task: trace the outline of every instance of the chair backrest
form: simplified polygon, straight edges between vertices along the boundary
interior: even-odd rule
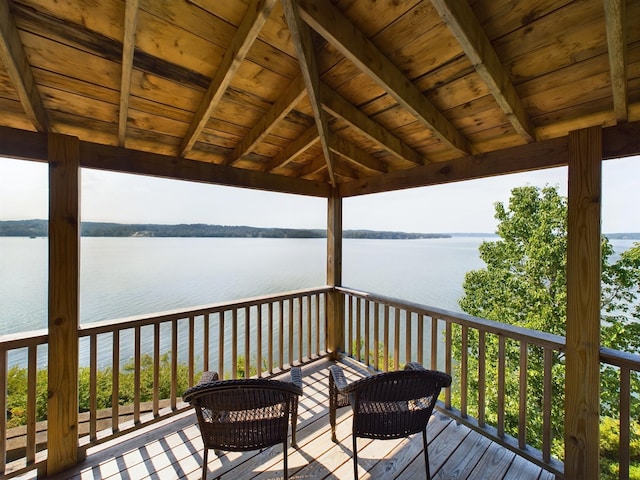
[[[217,381],[199,384],[186,391],[182,398],[195,408],[204,443],[206,448],[235,451],[254,450],[285,442],[287,438],[289,416],[294,401],[302,392],[301,388],[292,383],[265,379],[242,379]]]
[[[425,429],[442,388],[450,385],[451,377],[441,372],[426,370],[404,370],[384,373],[358,380],[349,385],[346,391],[349,395],[354,414],[353,423],[353,431],[356,436],[368,438],[400,438]]]

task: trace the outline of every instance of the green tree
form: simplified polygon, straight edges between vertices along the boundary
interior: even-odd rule
[[[566,236],[567,200],[553,187],[538,188],[528,186],[512,189],[508,209],[501,202],[495,203],[495,217],[499,222],[496,241],[482,243],[478,249],[486,267],[465,274],[464,295],[459,302],[462,309],[471,315],[559,335],[565,335],[566,317]],[[613,249],[607,238],[602,237],[602,345],[629,352],[640,352],[640,324],[635,318],[640,317],[638,298],[640,291],[640,245],[636,244],[613,262]],[[540,448],[542,431],[543,349],[529,347],[529,358],[527,387],[528,443]],[[519,347],[506,341],[505,430],[512,435],[516,434],[518,425]],[[556,353],[553,364],[553,398],[552,423],[554,443],[553,454],[563,457],[564,379],[564,358]],[[487,422],[494,422],[497,403],[497,376],[498,338],[489,334],[486,339],[487,377]],[[612,368],[602,368],[602,415],[617,418],[618,372]],[[477,371],[478,336],[472,333],[469,338],[470,372]],[[477,380],[472,373],[469,377],[470,414],[477,413]],[[461,333],[459,329],[454,332],[454,354],[460,359]],[[640,415],[640,405],[633,399],[632,419]],[[634,377],[634,391],[639,391],[638,377]],[[639,430],[634,425],[632,435]],[[602,468],[608,468],[606,458]],[[603,449],[603,455],[612,450]]]

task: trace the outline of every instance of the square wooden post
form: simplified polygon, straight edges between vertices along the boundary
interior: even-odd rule
[[[328,199],[327,253],[327,284],[332,287],[340,286],[342,282],[342,198],[335,193]],[[328,295],[327,308],[327,349],[332,359],[337,359],[339,354],[344,348],[344,303],[342,294],[332,290]]]
[[[601,189],[602,127],[594,127],[569,133],[567,252],[567,297],[565,411],[565,476],[569,479],[597,479],[599,474],[600,363],[599,359],[600,341],[601,246]]]
[[[79,277],[80,221],[79,217],[80,195],[79,142],[77,138],[51,133],[48,138],[48,150],[50,171],[49,182],[49,288],[48,315],[49,340],[48,357],[48,446],[47,475],[50,476],[76,464],[78,459],[78,375]]]

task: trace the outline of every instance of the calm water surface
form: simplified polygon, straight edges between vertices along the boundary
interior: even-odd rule
[[[107,238],[85,237],[81,241],[81,322],[85,323],[164,311],[324,285],[326,281],[326,239],[136,238]],[[467,271],[484,267],[478,256],[478,246],[485,239],[478,237],[455,237],[443,239],[406,240],[367,240],[345,239],[343,246],[343,284],[350,287],[450,310],[459,310],[457,303],[462,294],[462,282]],[[0,237],[0,335],[47,327],[47,240],[43,238]],[[613,240],[614,247],[618,253],[634,245],[632,240]]]

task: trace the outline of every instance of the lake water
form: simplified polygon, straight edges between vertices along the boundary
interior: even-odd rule
[[[326,239],[178,238],[110,238],[82,237],[81,242],[81,322],[85,323],[164,311],[324,285],[326,281]],[[343,245],[343,285],[396,298],[452,310],[459,310],[457,303],[462,294],[462,282],[467,271],[484,267],[478,256],[478,246],[484,239],[480,237],[454,237],[442,239],[405,240],[367,240],[345,239]],[[47,268],[48,244],[46,238],[0,237],[0,335],[47,327]],[[632,240],[613,240],[617,253],[634,245]]]

